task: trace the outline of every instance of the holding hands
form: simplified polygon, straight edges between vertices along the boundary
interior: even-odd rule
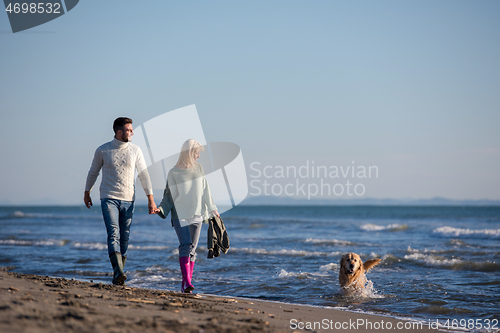
[[[153,195],[148,195],[148,206],[149,214],[156,214],[160,211],[157,207],[154,201]]]

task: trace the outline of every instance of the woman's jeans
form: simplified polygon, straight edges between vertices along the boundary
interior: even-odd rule
[[[122,256],[126,256],[127,253],[130,230],[135,205],[134,201],[128,201],[112,199],[101,199],[101,207],[107,232],[108,253],[111,255],[116,252],[121,253]]]
[[[189,219],[186,226],[185,219],[182,224],[177,220],[172,221],[173,226],[175,229],[179,242],[179,257],[190,257],[191,262],[196,260],[196,250],[199,239],[203,221],[200,216],[200,219]]]

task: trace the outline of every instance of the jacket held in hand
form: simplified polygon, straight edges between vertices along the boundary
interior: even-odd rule
[[[221,217],[214,216],[209,219],[209,226],[207,234],[207,247],[209,251],[208,258],[218,257],[221,251],[225,254],[227,253],[230,246],[228,235],[222,219]]]

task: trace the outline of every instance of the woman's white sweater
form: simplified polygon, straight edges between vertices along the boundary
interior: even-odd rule
[[[169,171],[167,179],[167,185],[162,202],[159,207],[164,218],[168,215],[171,209],[175,208],[178,220],[189,219],[197,215],[202,216],[206,220],[210,211],[218,210],[213,201],[210,190],[204,172],[203,168],[200,164],[196,164],[192,167],[187,169],[182,169],[174,167]]]

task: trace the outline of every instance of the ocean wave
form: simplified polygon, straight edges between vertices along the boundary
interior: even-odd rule
[[[433,230],[433,233],[439,235],[439,236],[450,237],[475,238],[500,238],[500,229],[470,229],[458,228],[447,226],[443,226]]]
[[[281,270],[277,275],[278,278],[283,278],[296,277],[304,279],[302,278],[307,278],[309,274],[306,272],[301,272],[297,273],[293,272],[287,272],[286,270],[282,269]]]
[[[235,216],[228,216],[224,219],[230,220],[234,220],[234,222],[243,222],[248,223],[248,221],[252,221],[249,223],[270,222],[302,223],[312,222],[315,223],[324,223],[337,222],[330,217],[321,218],[305,217],[303,218],[295,216]]]
[[[349,241],[348,241],[332,239],[319,239],[309,238],[304,242],[316,244],[321,244],[321,245],[325,244],[332,245],[355,245],[357,244]]]
[[[82,249],[91,250],[107,250],[107,244],[101,243],[79,243],[77,242],[72,245],[73,247]]]
[[[404,259],[412,261],[428,266],[440,267],[455,270],[463,270],[484,271],[489,272],[496,271],[500,271],[500,264],[493,262],[487,262],[469,261],[455,258],[449,259],[439,256],[432,254],[429,255],[421,253],[413,253],[405,256],[404,255]]]
[[[77,242],[73,243],[69,240],[64,239],[60,240],[46,239],[48,240],[30,240],[8,239],[0,240],[0,245],[23,246],[64,246],[71,243],[72,247],[85,249],[90,250],[103,250],[107,249],[107,244],[103,243],[83,243]],[[129,249],[137,250],[141,251],[160,251],[167,250],[171,247],[165,246],[149,246],[129,245]]]
[[[1,216],[0,215],[0,220],[15,219],[23,219],[27,218],[36,219],[44,219],[57,220],[61,219],[72,220],[93,220],[95,219],[102,220],[102,215],[72,214],[71,215],[65,214],[38,213],[27,213],[20,211],[15,211],[11,213]]]
[[[47,214],[39,214],[25,213],[21,211],[15,211],[11,213],[6,215],[1,216],[0,219],[13,219],[30,218],[43,217],[50,216]]]
[[[5,219],[22,218],[27,217],[28,214],[26,214],[21,211],[15,211],[7,215],[0,217],[1,219]]]
[[[153,275],[135,275],[137,274],[126,272],[129,276],[127,283],[127,285],[138,287],[142,287],[145,285],[149,285],[151,284],[154,288],[158,283],[176,281],[182,280],[180,274],[175,276]]]
[[[46,217],[50,215],[46,214],[39,214],[25,213],[21,211],[15,211],[11,213],[1,216],[0,215],[0,220],[10,219],[14,219],[31,218]]]
[[[330,253],[314,251],[296,250],[288,250],[284,249],[280,250],[271,250],[256,248],[231,248],[230,252],[234,252],[238,253],[239,252],[251,254],[268,255],[273,255],[296,256],[338,256],[342,254],[342,252],[332,252]]]
[[[408,225],[404,224],[400,224],[394,223],[396,224],[390,224],[386,226],[383,226],[370,223],[365,224],[360,226],[361,230],[369,231],[402,231],[408,229]]]
[[[136,273],[136,275],[139,274],[152,274],[160,272],[165,272],[170,271],[168,268],[156,265],[154,266],[148,267],[145,269],[145,273]],[[137,275],[140,276],[144,276],[142,275]]]
[[[425,248],[422,250],[415,249],[410,246],[407,247],[407,252],[411,254],[412,253],[425,253],[440,254],[455,253],[458,251],[454,250],[441,250],[429,249]]]
[[[44,240],[23,240],[13,239],[10,239],[6,240],[0,240],[0,244],[4,245],[21,246],[64,246],[70,242],[71,241],[65,240],[50,240],[52,239]]]
[[[134,245],[130,245],[129,244],[128,249],[148,251],[158,251],[167,250],[172,247],[164,246],[144,246]]]
[[[158,284],[175,281],[179,281],[181,277],[178,270],[172,270],[162,266],[154,265],[155,266],[148,267],[144,270],[142,270],[127,272],[128,278],[127,285],[138,287],[147,287],[158,288]]]
[[[323,265],[319,267],[319,271],[322,272],[333,271],[337,270],[337,269],[339,265],[335,263],[328,263],[330,264]]]
[[[452,239],[448,242],[452,245],[457,246],[464,246],[468,247],[473,246],[469,244],[462,240],[458,239]]]
[[[388,253],[389,254],[385,254],[381,259],[384,263],[390,263],[399,262],[400,260],[400,259],[392,254]]]
[[[328,263],[330,264],[323,265],[319,267],[319,272],[289,272],[284,269],[281,269],[281,270],[277,275],[278,278],[284,278],[295,277],[301,279],[328,276],[328,272],[331,271],[335,271],[338,267],[338,265],[334,263]]]
[[[93,276],[100,277],[109,276],[110,273],[104,272],[93,271],[73,270],[60,270],[55,272],[56,275],[76,276],[92,277]]]

